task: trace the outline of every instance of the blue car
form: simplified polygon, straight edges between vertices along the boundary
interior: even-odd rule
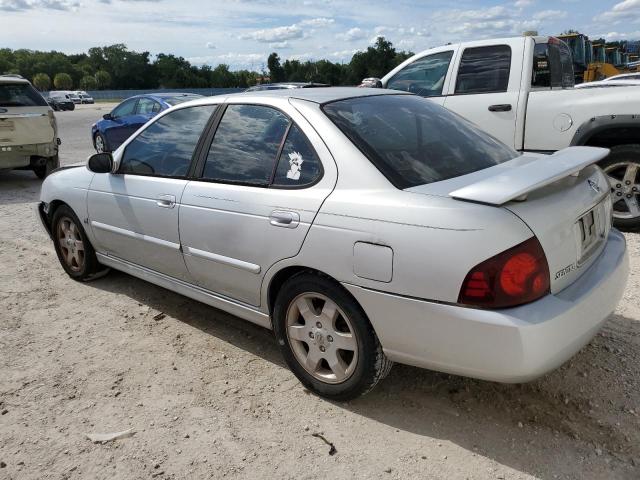
[[[160,93],[133,96],[123,101],[109,113],[105,114],[101,120],[92,125],[91,133],[94,146],[98,153],[114,151],[145,123],[159,113],[177,104],[203,97],[201,95],[186,93]]]

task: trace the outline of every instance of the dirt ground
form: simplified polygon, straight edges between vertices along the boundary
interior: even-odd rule
[[[51,242],[39,225],[34,208],[41,184],[30,171],[0,174],[0,479],[180,479],[184,478],[309,479],[321,478],[458,479],[640,479],[640,234],[627,234],[632,272],[623,300],[600,334],[566,365],[536,382],[522,385],[501,385],[396,365],[387,379],[366,397],[344,404],[329,402],[306,392],[283,364],[271,332],[117,271],[88,285],[70,281],[58,264]],[[92,151],[87,132],[91,122],[109,109],[103,105],[58,114],[63,142],[63,164],[83,160]],[[133,429],[134,436],[103,444],[93,444],[84,434],[116,432]],[[327,444],[316,433],[336,446],[334,455]]]

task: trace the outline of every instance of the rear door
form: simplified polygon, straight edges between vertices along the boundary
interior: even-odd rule
[[[516,144],[516,133],[518,126],[524,119],[519,119],[518,115],[521,87],[520,85],[524,52],[524,39],[515,39],[502,44],[482,45],[466,45],[460,52],[454,66],[455,76],[452,80],[451,92],[445,99],[444,106],[473,122],[485,131],[511,147],[522,148]]]
[[[53,141],[55,134],[53,121],[49,114],[50,107],[42,96],[29,84],[25,82],[8,83],[2,82],[0,86],[0,148],[4,147],[48,143]]]
[[[314,129],[298,112],[292,109],[286,114],[270,105],[246,105],[228,104],[208,148],[203,150],[200,181],[191,181],[185,190],[180,211],[180,234],[186,263],[190,273],[201,287],[251,305],[259,306],[262,280],[268,269],[278,261],[297,254],[321,204],[334,187],[337,175],[333,159]]]
[[[181,197],[188,181],[187,176],[199,138],[216,107],[214,104],[180,109],[170,112],[151,124],[127,145],[122,153],[118,173],[95,174],[88,193],[88,205],[90,225],[97,241],[96,250],[100,252],[186,281],[190,280],[181,252],[178,225]]]

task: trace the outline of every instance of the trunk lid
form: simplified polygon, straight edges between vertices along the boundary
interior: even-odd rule
[[[595,259],[604,247],[605,241],[611,227],[611,212],[610,187],[604,174],[594,163],[607,155],[608,150],[583,147],[573,147],[549,156],[528,154],[496,166],[452,179],[411,188],[407,191],[442,196],[449,196],[458,200],[486,204],[495,208],[504,208],[516,215],[530,228],[542,245],[549,265],[551,292],[557,293],[574,282]]]

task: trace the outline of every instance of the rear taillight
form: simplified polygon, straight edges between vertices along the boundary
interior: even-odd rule
[[[467,275],[462,285],[458,300],[462,304],[490,308],[503,308],[516,306],[537,300],[549,292],[550,284],[550,278],[547,260],[543,250],[536,236],[481,263],[472,269]]]

